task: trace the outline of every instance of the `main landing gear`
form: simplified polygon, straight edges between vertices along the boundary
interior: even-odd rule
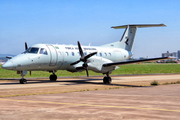
[[[54,70],[52,73],[54,74],[50,75],[50,78],[49,76],[50,81],[56,81],[57,79],[57,74],[56,76]]]
[[[111,84],[112,79],[111,78],[109,75],[109,73],[105,74],[108,75],[104,77],[103,80],[104,84]]]
[[[19,80],[20,84],[26,84],[27,82],[27,80],[23,78]]]

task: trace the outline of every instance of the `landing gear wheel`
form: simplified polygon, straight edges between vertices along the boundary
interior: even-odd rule
[[[26,84],[27,82],[27,80],[25,79],[20,79],[19,83],[20,81],[20,84]]]
[[[104,77],[103,80],[104,84],[111,84],[111,77]]]
[[[57,76],[55,75],[50,75],[49,79],[51,80],[49,81],[56,81],[57,80]]]

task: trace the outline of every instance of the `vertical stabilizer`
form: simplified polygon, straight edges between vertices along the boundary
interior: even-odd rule
[[[163,24],[134,24],[132,25],[128,25],[118,26],[114,26],[110,28],[119,29],[126,28],[122,37],[120,41],[104,45],[102,46],[107,47],[112,47],[121,48],[126,50],[132,52],[134,41],[137,28],[150,27],[167,26]]]

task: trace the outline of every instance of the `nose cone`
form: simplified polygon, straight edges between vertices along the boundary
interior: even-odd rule
[[[2,65],[2,68],[5,69],[12,70],[14,66],[13,65],[13,64],[10,60],[8,61]]]

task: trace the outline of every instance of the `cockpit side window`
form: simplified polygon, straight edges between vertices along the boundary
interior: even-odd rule
[[[37,54],[39,50],[39,48],[33,47],[30,48],[26,51],[23,53],[32,53]]]
[[[47,55],[47,50],[45,48],[41,48],[40,52],[39,53],[39,54],[43,54]]]

